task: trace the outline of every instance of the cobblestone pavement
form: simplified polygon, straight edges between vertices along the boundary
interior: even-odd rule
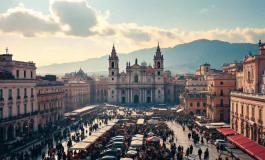
[[[208,148],[209,152],[209,160],[214,160],[218,158],[220,154],[217,151],[215,146],[211,144],[206,144],[204,143],[203,145],[201,144],[194,145],[193,141],[188,139],[188,133],[190,132],[186,126],[186,128],[184,132],[182,128],[179,124],[178,124],[174,122],[167,122],[168,126],[174,131],[176,138],[177,136],[177,141],[176,145],[177,147],[180,145],[184,147],[184,156],[186,151],[186,150],[192,143],[193,147],[193,154],[189,156],[189,159],[192,160],[199,160],[198,153],[198,149],[201,148],[203,152]],[[228,156],[228,154],[225,150],[222,155],[221,153],[221,157],[224,159],[227,157],[232,160],[232,158]],[[169,147],[170,146],[169,142],[167,142],[167,146]],[[203,159],[203,154],[202,156]]]

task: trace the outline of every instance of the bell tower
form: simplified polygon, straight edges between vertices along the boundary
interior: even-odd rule
[[[119,74],[119,61],[116,51],[114,44],[112,50],[110,57],[109,55],[109,60],[109,81],[110,83],[114,83],[117,82],[117,78]]]
[[[163,74],[164,68],[164,59],[162,54],[161,53],[159,43],[158,44],[155,55],[154,56],[154,73],[155,87],[153,91],[154,93],[152,98],[154,98],[156,104],[157,103],[164,103],[164,72]]]
[[[158,44],[157,49],[155,54],[154,56],[154,60],[153,58],[154,62],[154,66],[155,74],[157,76],[163,75],[164,66],[163,61],[164,59],[162,54],[161,53],[159,43]]]

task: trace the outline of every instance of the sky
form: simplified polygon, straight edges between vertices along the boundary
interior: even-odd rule
[[[15,60],[28,61],[34,61],[38,66],[42,66],[57,63],[65,63],[85,60],[89,58],[97,58],[109,54],[114,43],[118,53],[128,53],[139,49],[155,47],[159,41],[161,48],[173,47],[178,44],[186,43],[200,39],[214,39],[236,43],[257,43],[259,39],[265,40],[265,25],[264,21],[265,13],[265,0],[259,0],[172,0],[84,0],[0,0],[0,54],[5,53],[6,46],[9,49],[9,53],[13,54]]]

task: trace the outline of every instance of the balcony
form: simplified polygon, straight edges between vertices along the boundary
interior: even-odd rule
[[[27,117],[28,117],[32,114],[28,113],[24,113],[26,114],[22,114],[15,116],[9,117],[0,119],[0,124],[3,123],[12,121]]]
[[[251,98],[252,99],[265,100],[265,95],[264,94],[254,93],[248,93],[237,91],[231,91],[230,95],[232,96],[236,96],[245,98],[250,99]]]
[[[259,124],[263,124],[263,121],[260,119],[258,119],[258,122]]]
[[[251,121],[255,122],[255,118],[253,117],[251,117]]]
[[[249,120],[249,118],[246,114],[245,119]]]
[[[31,116],[37,115],[39,112],[40,111],[33,111],[32,113],[31,111]]]
[[[24,99],[27,99],[28,97],[29,96],[24,96]]]
[[[31,98],[34,98],[34,95],[31,95]]]
[[[13,98],[11,97],[9,97],[8,100],[13,100]]]
[[[22,98],[19,96],[17,96],[18,101],[20,99]]]

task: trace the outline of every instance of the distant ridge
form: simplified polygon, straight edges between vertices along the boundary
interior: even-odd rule
[[[250,51],[255,54],[259,53],[258,52],[258,44],[242,43],[231,43],[218,40],[213,40],[201,39],[186,43],[177,45],[171,48],[161,48],[162,54],[164,55],[165,65],[165,70],[169,69],[174,73],[194,73],[197,68],[203,63],[208,62],[211,64],[211,68],[221,69],[222,65],[225,63],[230,63],[235,61],[233,60],[241,61],[245,55]],[[95,73],[100,72],[99,74],[107,74],[108,62],[108,55],[97,58],[93,58],[82,61],[58,64],[53,64],[45,66],[42,66],[37,69],[37,74],[43,74],[47,73],[60,75],[77,70],[81,67],[84,71],[91,74]],[[118,53],[120,65],[120,71],[125,70],[126,62],[129,61],[133,63],[135,58],[138,58],[139,62],[145,60],[147,64],[151,63],[153,66],[153,56],[156,50],[156,45],[154,48],[150,48],[142,49],[131,52],[127,54],[120,54]]]

